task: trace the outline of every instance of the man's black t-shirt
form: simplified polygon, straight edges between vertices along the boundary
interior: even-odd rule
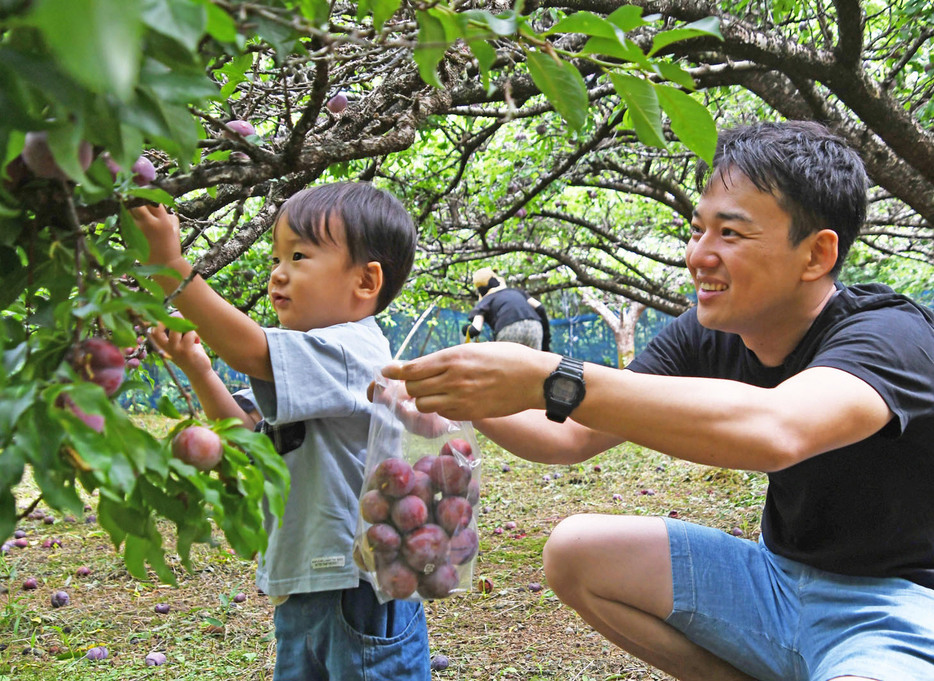
[[[530,296],[520,289],[506,288],[495,292],[489,293],[481,299],[477,305],[468,315],[471,320],[478,315],[484,315],[484,322],[490,326],[494,334],[504,327],[521,320],[533,320],[540,321],[537,313],[528,300]]]
[[[775,553],[824,570],[849,575],[901,577],[934,589],[934,313],[883,285],[838,286],[838,290],[798,345],[780,367],[764,367],[737,335],[705,329],[698,323],[695,310],[688,311],[667,327],[627,368],[641,373],[723,378],[769,388],[812,366],[836,367],[865,381],[881,395],[895,416],[884,429],[862,442],[824,453],[771,475],[762,521],[764,543]]]

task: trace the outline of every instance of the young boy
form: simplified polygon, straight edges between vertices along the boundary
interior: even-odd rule
[[[287,462],[291,476],[291,490],[281,526],[267,514],[268,545],[257,570],[257,586],[276,602],[275,621],[277,652],[274,680],[430,679],[426,621],[422,605],[400,600],[380,605],[370,585],[362,581],[351,555],[372,411],[365,392],[375,369],[390,361],[389,345],[373,319],[398,293],[413,263],[416,235],[411,218],[396,198],[365,183],[337,183],[300,191],[282,206],[274,227],[269,294],[282,328],[261,328],[195,276],[173,302],[184,317],[197,324],[199,337],[233,368],[250,376],[252,391],[230,395],[191,332],[184,334],[157,329],[153,339],[188,376],[208,418],[239,417],[250,428],[259,421]],[[175,269],[181,277],[155,277],[168,295],[193,271],[181,254],[178,219],[161,205],[134,208],[132,215],[150,243],[150,262]]]

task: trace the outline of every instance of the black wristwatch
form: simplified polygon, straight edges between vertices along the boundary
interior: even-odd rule
[[[558,366],[544,382],[544,393],[546,405],[546,416],[551,420],[562,424],[570,414],[581,402],[585,395],[585,383],[583,377],[583,361],[564,356]]]

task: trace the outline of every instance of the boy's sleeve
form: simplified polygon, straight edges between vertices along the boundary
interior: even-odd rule
[[[350,416],[367,407],[365,391],[376,367],[386,364],[388,353],[388,344],[379,332],[375,333],[365,325],[351,323],[304,332],[270,328],[266,332],[274,378],[272,382],[251,379],[251,386],[258,405],[267,422],[274,425],[316,418],[334,418]]]
[[[239,407],[248,413],[253,411],[257,411],[261,414],[263,413],[259,406],[256,398],[252,389],[246,388],[233,393],[232,396]]]

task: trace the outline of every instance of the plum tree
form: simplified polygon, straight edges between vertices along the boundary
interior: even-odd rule
[[[218,465],[223,455],[223,443],[219,436],[212,430],[203,426],[188,426],[180,431],[172,440],[172,454],[178,459],[202,471],[210,471]]]

